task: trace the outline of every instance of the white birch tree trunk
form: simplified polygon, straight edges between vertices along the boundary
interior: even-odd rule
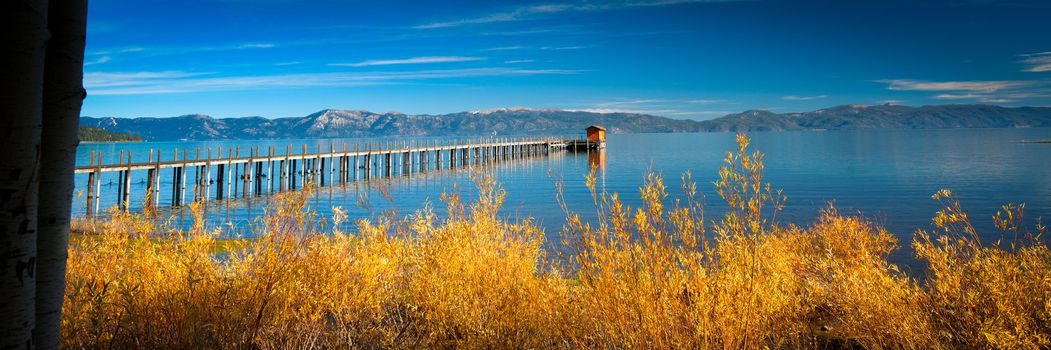
[[[0,80],[0,172],[0,349],[33,348],[32,331],[35,325],[36,253],[39,170],[42,118],[42,103],[44,59],[47,34],[47,0],[10,0],[0,3],[0,31],[3,43],[0,47],[0,68],[5,72]]]
[[[49,0],[48,25],[51,36],[47,44],[44,73],[39,202],[39,213],[37,247],[36,326],[34,332],[34,345],[39,349],[56,349],[59,344],[61,314],[65,284],[65,275],[72,200],[76,149],[79,141],[77,132],[80,112],[85,93],[83,86],[83,66],[86,30],[87,0]]]

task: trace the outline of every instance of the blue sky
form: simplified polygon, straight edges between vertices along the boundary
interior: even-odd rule
[[[460,0],[416,2],[374,1],[213,0],[151,1],[101,0],[90,2],[85,82],[89,94],[82,111],[83,116],[162,117],[199,113],[220,117],[260,116],[279,117],[301,116],[326,108],[431,114],[516,106],[581,110],[639,112],[684,119],[708,119],[749,109],[768,109],[775,112],[805,111],[841,104],[906,104],[985,103],[1009,106],[1051,106],[1051,2],[1043,1],[709,1],[667,0],[501,2]]]

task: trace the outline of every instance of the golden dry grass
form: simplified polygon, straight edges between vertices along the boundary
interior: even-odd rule
[[[454,195],[442,196],[448,214],[441,218],[428,209],[404,218],[388,216],[357,220],[354,232],[330,231],[305,206],[310,190],[278,195],[261,220],[257,240],[220,242],[199,223],[186,232],[173,230],[146,215],[117,214],[71,244],[62,327],[63,345],[69,348],[805,348],[1045,348],[1051,346],[1051,254],[1038,221],[1031,233],[1023,227],[1021,206],[1007,206],[994,220],[1010,241],[984,246],[958,203],[947,190],[934,195],[946,205],[933,219],[936,230],[918,231],[912,245],[918,258],[930,266],[923,281],[909,277],[886,259],[900,243],[884,229],[861,216],[840,214],[831,205],[809,226],[780,225],[775,219],[785,197],[763,182],[763,154],[747,151],[748,139],[739,134],[737,150],[728,153],[715,190],[731,209],[713,220],[704,217],[703,199],[687,173],[681,178],[680,194],[670,201],[663,178],[651,174],[639,190],[643,205],[630,209],[615,193],[596,192],[594,173],[587,180],[599,219],[587,223],[569,209],[562,235],[565,249],[556,257],[547,256],[543,232],[529,221],[509,222],[497,214],[505,195],[490,178],[478,177],[479,196],[469,204]],[[332,228],[348,218],[337,209]],[[217,244],[231,253],[216,259]]]

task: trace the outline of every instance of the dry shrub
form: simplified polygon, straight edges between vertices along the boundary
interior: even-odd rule
[[[551,347],[557,339],[547,336],[557,330],[559,313],[568,296],[568,286],[560,276],[543,270],[542,232],[528,221],[520,223],[509,223],[499,219],[497,213],[505,194],[496,187],[491,178],[481,178],[478,183],[480,200],[467,209],[469,215],[461,216],[462,209],[456,197],[446,198],[451,216],[439,225],[431,213],[418,214],[404,236],[412,247],[412,252],[407,254],[405,304],[411,305],[408,314],[429,332],[421,345],[496,348],[517,347]],[[376,235],[384,233],[363,223],[363,228],[375,230]]]
[[[829,340],[856,345],[870,349],[893,348],[939,348],[929,317],[924,308],[927,297],[917,283],[900,273],[896,266],[888,263],[886,258],[897,245],[896,239],[882,228],[858,216],[843,216],[830,206],[820,216],[814,224],[805,231],[798,232],[804,259],[800,274],[814,306],[812,326],[818,328],[817,335]]]
[[[712,228],[716,236],[708,237],[703,215],[703,199],[696,194],[696,187],[685,174],[682,187],[686,196],[665,212],[666,191],[661,176],[650,175],[640,191],[642,206],[633,210],[622,203],[617,194],[595,193],[593,175],[589,175],[588,185],[599,208],[599,219],[596,227],[581,221],[577,215],[570,214],[565,243],[576,251],[569,265],[576,266],[576,278],[581,284],[574,292],[573,313],[580,315],[578,337],[573,340],[575,346],[652,348],[742,347],[760,345],[783,346],[801,345],[800,333],[805,329],[800,319],[803,294],[794,272],[794,257],[782,253],[788,240],[767,224],[761,210],[768,205],[777,209],[783,200],[780,194],[761,184],[762,170],[761,155],[746,153],[747,140],[742,135],[737,153],[729,153],[716,187],[731,209]]]
[[[998,230],[1014,235],[1008,249],[1004,249],[1002,239],[989,246],[983,245],[976,230],[952,193],[943,189],[932,197],[943,203],[944,209],[938,212],[934,219],[935,230],[917,232],[913,246],[918,257],[928,263],[929,276],[926,285],[930,300],[929,310],[939,330],[938,336],[943,343],[960,348],[1051,348],[1051,251],[1043,239],[1047,229],[1038,221],[1034,233],[1024,231],[1022,219],[1024,206],[1006,205],[993,218]]]
[[[399,222],[380,217],[379,222],[359,220],[357,234],[319,232],[318,220],[306,207],[310,190],[279,195],[260,220],[259,237],[222,259],[212,256],[216,233],[196,230],[177,232],[154,226],[153,221],[141,215],[115,214],[99,235],[84,237],[70,247],[67,293],[63,318],[63,343],[70,348],[132,347],[141,348],[241,347],[288,348],[354,347],[358,348],[423,347],[553,347],[559,339],[545,336],[557,330],[559,312],[567,299],[568,286],[562,278],[544,269],[541,231],[529,222],[507,223],[496,216],[504,195],[489,177],[479,179],[479,200],[468,207],[452,196],[446,201],[452,215],[440,222],[432,212],[426,210]],[[337,214],[335,228],[346,218]]]
[[[104,223],[100,234],[79,237],[71,241],[67,266],[67,283],[62,322],[63,345],[70,348],[133,347],[190,347],[215,345],[219,340],[213,335],[232,323],[214,308],[228,305],[230,290],[226,286],[220,264],[214,260],[210,250],[215,238],[211,233],[202,231],[176,232],[155,226],[154,220],[136,214],[116,213]]]
[[[566,245],[575,249],[570,264],[580,285],[572,291],[573,345],[583,347],[648,348],[710,348],[857,347],[873,349],[892,348],[1035,348],[1048,346],[1051,274],[1048,245],[1032,235],[1009,250],[984,246],[954,201],[933,222],[945,231],[935,239],[922,230],[914,244],[919,259],[932,263],[925,284],[908,277],[886,259],[898,244],[886,230],[860,216],[843,215],[830,205],[809,227],[777,226],[775,218],[786,198],[762,182],[762,153],[747,153],[748,138],[738,134],[738,152],[728,153],[716,184],[716,192],[730,209],[718,220],[705,224],[702,203],[688,173],[682,178],[682,196],[666,208],[666,191],[661,176],[651,175],[641,189],[642,208],[627,208],[614,193],[595,193],[593,173],[587,180],[598,214],[597,224],[587,223],[571,212],[565,231]],[[1018,234],[1021,218],[1020,206],[1007,206],[994,219],[1003,230]],[[956,234],[949,223],[961,223],[967,235]]]
[[[773,214],[764,216],[764,208],[777,212],[785,198],[762,182],[762,154],[746,152],[748,139],[740,135],[737,153],[729,153],[715,188],[730,208],[720,220],[710,225],[704,222],[703,201],[687,173],[681,185],[685,196],[665,210],[666,191],[661,177],[651,174],[640,191],[642,206],[633,210],[622,203],[617,194],[595,193],[593,177],[587,182],[599,208],[599,223],[594,227],[571,214],[566,230],[566,244],[577,252],[569,265],[578,267],[575,275],[581,286],[574,290],[573,313],[579,315],[580,336],[574,339],[574,345],[590,347],[669,348],[726,347],[796,347],[808,344],[806,317],[809,306],[807,293],[797,271],[802,262],[794,235],[770,223]]]
[[[447,214],[441,218],[428,208],[401,219],[396,212],[358,220],[352,233],[338,230],[347,215],[336,207],[331,226],[306,207],[312,189],[277,195],[258,223],[256,240],[223,244],[229,251],[216,255],[217,233],[204,230],[196,203],[194,228],[182,233],[146,215],[114,213],[94,234],[78,235],[71,246],[63,318],[63,345],[70,348],[859,348],[1047,348],[1051,332],[1051,256],[1039,223],[1031,236],[1022,229],[1022,206],[1007,206],[993,219],[1002,230],[1015,236],[1010,244],[983,245],[958,203],[945,191],[935,196],[947,205],[933,220],[938,230],[918,232],[912,246],[930,268],[923,282],[912,279],[886,260],[899,244],[886,230],[858,215],[843,215],[830,205],[808,226],[781,225],[775,220],[786,198],[763,181],[763,154],[748,151],[748,139],[739,134],[736,152],[728,152],[714,189],[728,209],[714,220],[705,219],[704,201],[688,172],[681,178],[681,194],[670,201],[662,176],[649,175],[640,189],[641,205],[635,209],[624,204],[617,193],[597,192],[594,171],[586,177],[598,218],[588,223],[568,209],[560,260],[547,257],[543,232],[529,219],[512,223],[498,214],[505,195],[489,176],[477,176],[478,198],[466,205],[457,195],[443,195]]]

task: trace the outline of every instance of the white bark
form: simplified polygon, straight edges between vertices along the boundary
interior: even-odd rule
[[[0,80],[0,182],[0,348],[32,348],[32,331],[34,327],[36,268],[38,166],[40,158],[43,78],[45,46],[47,35],[47,0],[10,0],[2,2],[0,13],[0,31],[3,43],[0,47],[0,68],[6,72]]]
[[[51,37],[47,44],[45,63],[42,122],[42,150],[40,171],[39,210],[37,249],[36,325],[34,332],[34,343],[38,349],[56,349],[59,344],[61,313],[65,284],[65,275],[72,200],[76,148],[79,141],[77,133],[82,102],[85,96],[83,85],[83,64],[86,30],[87,0],[49,0],[48,25]]]

